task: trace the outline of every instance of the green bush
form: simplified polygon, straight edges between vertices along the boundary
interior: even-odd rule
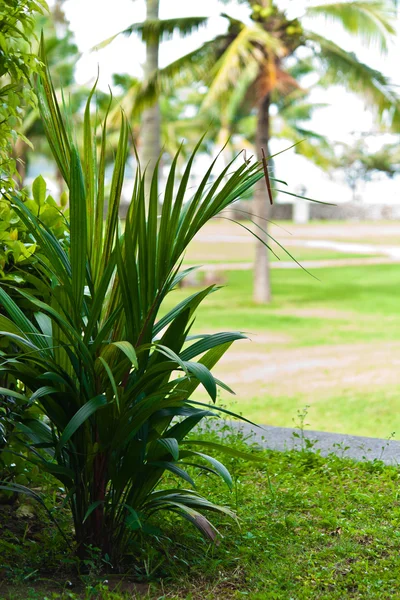
[[[42,300],[47,300],[46,291],[48,286],[43,286],[37,276],[38,271],[37,266],[46,259],[39,244],[5,196],[0,202],[0,283],[24,312],[33,317],[32,304],[18,293],[19,288],[26,289]],[[27,476],[28,466],[19,454],[24,453],[24,448],[19,442],[15,430],[15,424],[24,411],[26,417],[36,410],[34,406],[28,407],[19,405],[11,397],[5,402],[0,400],[0,467],[2,471],[0,478],[24,484],[28,482]],[[45,180],[40,176],[33,182],[32,191],[33,198],[29,199],[25,192],[17,192],[23,200],[26,208],[41,221],[64,246],[68,245],[66,197],[62,197],[62,206],[58,206],[54,199],[47,193]],[[12,354],[18,351],[18,347],[12,339],[2,335],[0,339],[0,356]],[[0,387],[7,387],[15,391],[18,390],[18,380],[10,373],[6,371],[0,375]],[[4,314],[4,309],[0,305],[0,314]]]
[[[0,201],[0,278],[3,282],[8,281],[25,284],[25,271],[31,271],[32,260],[30,260],[35,254],[40,255],[40,250],[34,237],[18,214],[12,207],[7,199],[3,197]],[[33,199],[24,199],[25,207],[34,215],[39,218],[42,224],[48,228],[62,242],[67,240],[68,233],[67,226],[68,210],[65,210],[65,197],[62,198],[62,207],[58,205],[51,195],[47,195],[45,181],[40,175],[33,183],[32,189]]]
[[[27,141],[18,131],[24,117],[24,107],[35,104],[35,96],[30,84],[31,75],[37,71],[40,64],[36,54],[31,51],[31,41],[34,36],[34,15],[42,13],[48,8],[45,0],[0,0],[0,185],[7,189],[14,187],[14,182],[13,178],[16,174],[16,163],[12,150],[14,144],[20,139]]]
[[[216,529],[204,514],[212,510],[234,516],[228,508],[215,505],[195,491],[195,482],[184,467],[189,466],[220,476],[231,487],[231,476],[221,462],[202,451],[207,448],[241,456],[239,452],[211,442],[190,440],[190,446],[185,438],[199,422],[224,410],[215,405],[218,386],[229,389],[211,374],[211,370],[234,341],[245,337],[239,332],[229,332],[191,337],[190,332],[199,304],[216,289],[213,285],[190,296],[160,318],[163,300],[191,270],[180,271],[184,250],[203,225],[243,194],[263,176],[259,164],[230,165],[213,180],[211,166],[190,199],[188,186],[196,148],[180,180],[176,174],[177,155],[172,163],[163,195],[161,216],[157,216],[159,197],[157,168],[152,178],[150,197],[145,199],[144,176],[138,167],[132,198],[124,226],[119,220],[118,213],[128,151],[128,124],[123,117],[109,196],[105,198],[105,156],[107,140],[106,122],[99,140],[92,128],[90,105],[94,89],[85,109],[83,151],[79,154],[72,129],[61,113],[46,69],[39,81],[39,104],[49,145],[69,189],[70,209],[66,245],[44,221],[35,204],[23,202],[17,195],[8,197],[9,204],[41,251],[32,265],[38,287],[29,291],[16,286],[0,286],[0,300],[7,316],[0,315],[0,334],[12,342],[1,359],[0,374],[7,374],[17,385],[0,388],[3,405],[14,403],[20,407],[15,426],[20,440],[24,441],[30,462],[60,481],[72,511],[78,555],[84,556],[89,546],[99,548],[115,565],[138,533],[149,531],[153,514],[163,510],[191,521],[208,539],[215,539]],[[191,396],[201,383],[214,404],[196,402]],[[5,482],[0,487],[39,497],[23,486]],[[167,471],[176,477],[174,488],[165,488],[162,477]],[[29,305],[22,311],[14,294]],[[33,406],[41,415],[32,413]]]

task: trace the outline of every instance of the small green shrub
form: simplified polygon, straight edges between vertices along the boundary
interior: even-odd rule
[[[48,141],[69,190],[70,207],[67,244],[60,240],[38,210],[44,193],[33,203],[22,202],[16,194],[7,198],[9,206],[25,226],[28,235],[40,249],[37,260],[30,263],[35,272],[31,290],[1,285],[0,298],[6,316],[0,314],[0,332],[11,342],[3,356],[0,371],[15,382],[0,389],[2,403],[7,407],[15,403],[22,410],[14,412],[16,433],[25,445],[30,462],[59,480],[71,508],[78,553],[84,560],[90,547],[95,547],[115,565],[138,533],[150,530],[152,515],[166,511],[190,521],[212,541],[218,532],[203,512],[220,512],[234,517],[228,508],[216,505],[196,492],[194,481],[186,469],[192,467],[221,477],[231,488],[232,478],[223,463],[202,451],[207,448],[241,456],[239,452],[211,442],[191,440],[189,448],[186,437],[201,420],[214,416],[222,408],[193,400],[192,394],[201,383],[215,404],[218,386],[229,389],[211,374],[211,370],[234,341],[245,337],[239,332],[227,332],[189,336],[198,306],[216,287],[211,286],[188,297],[162,317],[158,315],[164,299],[191,270],[180,271],[184,250],[203,225],[243,194],[264,175],[258,164],[229,165],[215,179],[211,179],[213,163],[190,199],[188,185],[196,148],[180,181],[176,173],[177,155],[172,163],[163,196],[161,216],[157,214],[159,199],[157,168],[152,178],[150,197],[145,199],[145,177],[138,168],[132,197],[124,228],[117,218],[128,151],[128,124],[123,117],[109,197],[105,195],[106,122],[99,140],[92,128],[89,97],[85,111],[83,151],[79,154],[70,125],[64,120],[46,69],[39,81],[39,104]],[[0,487],[41,497],[23,486],[5,482]],[[173,488],[163,486],[163,474],[169,472],[177,478]],[[14,298],[15,294],[28,305],[25,311]]]

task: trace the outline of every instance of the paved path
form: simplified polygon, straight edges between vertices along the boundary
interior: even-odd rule
[[[305,430],[303,436],[309,440],[315,442],[311,449],[314,453],[319,450],[324,457],[332,453],[339,456],[364,461],[382,460],[385,464],[400,465],[400,442],[391,440],[315,431]],[[294,436],[294,433],[300,435],[299,429],[265,426],[258,428],[246,423],[231,422],[232,426],[243,432],[249,440],[269,449],[281,451],[295,449],[301,449],[305,442]]]
[[[338,252],[342,252],[347,254],[351,253],[363,255],[381,255],[396,259],[400,259],[400,246],[396,245],[387,246],[385,245],[369,244],[354,242],[340,241],[329,239],[300,239],[285,237],[282,241],[283,246],[302,247],[320,249],[327,249]],[[214,234],[200,233],[196,237],[196,241],[206,243],[222,242],[240,244],[251,244],[255,239],[250,235]]]
[[[339,252],[366,255],[370,254],[377,255],[383,255],[395,259],[400,259],[400,246],[389,246],[349,242],[344,242],[333,240],[299,240],[285,239],[283,245],[294,246],[301,246],[310,248],[327,249]]]
[[[356,242],[340,241],[329,239],[307,239],[301,238],[285,237],[282,241],[283,246],[291,246],[312,248],[325,249],[346,253],[352,253],[364,255],[373,254],[380,254],[390,256],[394,258],[400,258],[400,246],[396,245],[387,246],[379,244],[368,244]],[[254,240],[252,235],[212,234],[199,232],[196,237],[196,241],[206,243],[224,242],[228,243],[251,244]]]
[[[380,257],[331,259],[313,260],[300,260],[299,263],[304,269],[311,270],[321,268],[370,265],[395,264],[400,264],[400,257],[396,259],[385,256]],[[199,267],[198,271],[214,272],[227,271],[232,270],[236,271],[243,270],[245,271],[253,269],[253,263],[249,262],[233,262],[231,263],[209,263]],[[300,269],[299,265],[293,261],[275,261],[270,263],[271,269]],[[197,266],[198,263],[185,263],[185,267]]]
[[[346,253],[360,254],[360,258],[354,258],[311,260],[299,261],[302,267],[309,270],[321,268],[386,264],[400,264],[400,246],[385,246],[328,240],[285,239],[283,246],[303,247],[319,249],[326,249]],[[252,236],[234,235],[219,235],[199,234],[195,240],[205,243],[216,242],[241,243],[248,243],[253,242]],[[199,270],[209,272],[233,270],[252,270],[253,264],[249,262],[227,262],[225,263],[211,263],[201,266]],[[294,260],[288,261],[276,261],[270,263],[272,269],[296,269],[300,267]],[[197,266],[191,263],[184,266]],[[368,258],[367,255],[379,255]]]

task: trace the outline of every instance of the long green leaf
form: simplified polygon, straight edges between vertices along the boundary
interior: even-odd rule
[[[137,369],[139,368],[138,363],[138,361],[135,349],[131,343],[127,341],[119,341],[117,342],[113,342],[113,345],[120,349],[130,361],[133,366]]]
[[[56,451],[58,455],[69,440],[80,427],[99,409],[107,405],[107,399],[102,394],[93,398],[84,404],[75,414],[68,423],[63,432],[57,445]]]
[[[247,460],[265,463],[266,462],[266,458],[257,454],[253,454],[241,451],[221,443],[213,442],[205,440],[183,440],[181,443],[185,445],[192,445],[199,446],[216,450],[222,453],[235,458],[239,458]]]
[[[75,147],[73,145],[71,153],[70,182],[70,219],[71,253],[72,287],[74,299],[76,315],[80,317],[84,294],[86,278],[87,244],[87,216],[86,197],[82,169],[79,156]]]

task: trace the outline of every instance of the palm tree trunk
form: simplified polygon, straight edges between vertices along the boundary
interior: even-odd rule
[[[161,130],[159,101],[158,100],[143,112],[141,128],[141,159],[142,167],[147,169],[147,183],[145,192],[147,198],[150,190],[150,183],[156,162],[161,152]],[[159,56],[159,41],[146,41],[146,59],[144,69],[144,76],[146,81],[158,68]],[[158,20],[159,16],[159,0],[146,0],[146,20]]]
[[[268,249],[258,240],[256,240],[254,272],[253,300],[260,305],[271,302],[271,291]],[[269,134],[270,128],[269,123],[270,117],[269,113],[270,107],[270,94],[266,94],[260,102],[258,108],[258,112],[256,138],[256,149],[258,161],[262,159],[262,149],[264,149],[265,155],[269,157]],[[254,222],[266,231],[267,223],[266,219],[269,217],[270,209],[270,204],[265,182],[262,178],[255,187],[254,198]],[[257,234],[266,244],[268,239],[268,235],[257,229]]]

